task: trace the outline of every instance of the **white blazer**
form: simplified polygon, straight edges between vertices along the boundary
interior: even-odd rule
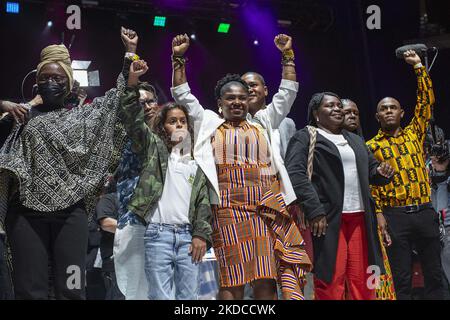
[[[214,135],[216,130],[226,121],[217,114],[210,110],[205,110],[201,105],[197,99],[191,92],[187,82],[171,89],[172,96],[176,103],[187,107],[190,116],[194,122],[194,132],[195,136],[194,153],[194,158],[209,180],[215,192],[211,194],[211,204],[217,204],[220,196],[218,180],[215,160],[211,143],[211,139]],[[257,112],[253,118],[249,113],[247,119],[251,124],[262,126],[263,133],[267,140],[270,150],[275,169],[278,173],[281,181],[281,192],[287,205],[296,200],[296,196],[280,153],[279,146],[271,146],[273,130],[278,128],[280,124],[290,111],[298,91],[298,82],[282,79],[278,92],[274,96],[272,101],[266,108]]]

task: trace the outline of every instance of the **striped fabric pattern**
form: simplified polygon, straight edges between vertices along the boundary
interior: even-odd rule
[[[382,239],[382,235],[380,230],[378,227],[378,236],[382,245],[381,246],[383,258],[384,268],[385,266],[386,273],[380,276],[380,281],[379,286],[376,290],[376,300],[396,300],[396,295],[394,285],[393,278],[388,258],[385,247],[384,247]]]
[[[212,142],[217,167],[220,193],[220,204],[213,209],[213,245],[218,262],[220,283],[222,287],[240,286],[258,279],[278,279],[283,291],[283,297],[287,299],[303,299],[302,288],[304,284],[304,272],[310,270],[311,263],[304,249],[304,242],[294,221],[287,213],[276,175],[272,174],[269,148],[265,138],[260,130],[244,121],[238,127],[225,123],[217,130]]]
[[[280,190],[280,186],[279,181],[275,181],[264,195],[258,208],[258,212],[269,226],[269,230],[271,230],[274,241],[274,250],[276,254],[278,271],[278,280],[281,288],[283,299],[288,300],[304,300],[303,289],[306,284],[306,273],[311,271],[312,267],[312,263],[306,252],[305,243],[296,224],[286,209]]]

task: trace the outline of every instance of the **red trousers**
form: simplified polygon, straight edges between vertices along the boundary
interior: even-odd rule
[[[371,273],[367,273],[368,263],[367,241],[364,212],[358,213],[343,213],[340,227],[335,270],[333,278],[330,284],[316,278],[314,280],[316,299],[321,300],[345,300],[345,285],[347,284],[348,292],[353,300],[375,300],[376,296],[375,289],[369,289],[367,285],[367,280]]]

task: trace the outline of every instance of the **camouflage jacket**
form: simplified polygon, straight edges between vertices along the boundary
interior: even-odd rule
[[[144,120],[144,112],[142,107],[138,104],[139,92],[139,86],[133,88],[127,87],[123,95],[122,95],[118,114],[132,143],[132,149],[137,154],[142,167],[139,180],[136,187],[133,195],[128,205],[128,209],[144,219],[154,209],[162,194],[168,164],[169,152],[163,141],[149,129]],[[212,231],[210,222],[211,216],[211,208],[209,198],[209,191],[206,177],[199,166],[192,187],[189,211],[189,220],[192,226],[193,231],[192,236],[197,236],[206,240],[208,248],[211,246],[211,235]]]

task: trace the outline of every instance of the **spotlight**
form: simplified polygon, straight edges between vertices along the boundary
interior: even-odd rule
[[[154,21],[153,25],[159,27],[165,27],[166,19],[166,17],[164,16],[156,16],[154,17]]]
[[[20,11],[20,4],[17,2],[6,2],[6,13],[11,13],[18,14]]]
[[[50,19],[47,23],[47,27],[52,27],[53,25],[53,23]]]
[[[217,30],[218,33],[228,33],[230,28],[230,24],[228,23],[220,23]]]
[[[191,40],[194,40],[195,42],[196,38],[196,33],[195,35],[194,33],[190,35]]]
[[[259,42],[256,38],[253,42],[254,45],[257,46],[259,45]]]

